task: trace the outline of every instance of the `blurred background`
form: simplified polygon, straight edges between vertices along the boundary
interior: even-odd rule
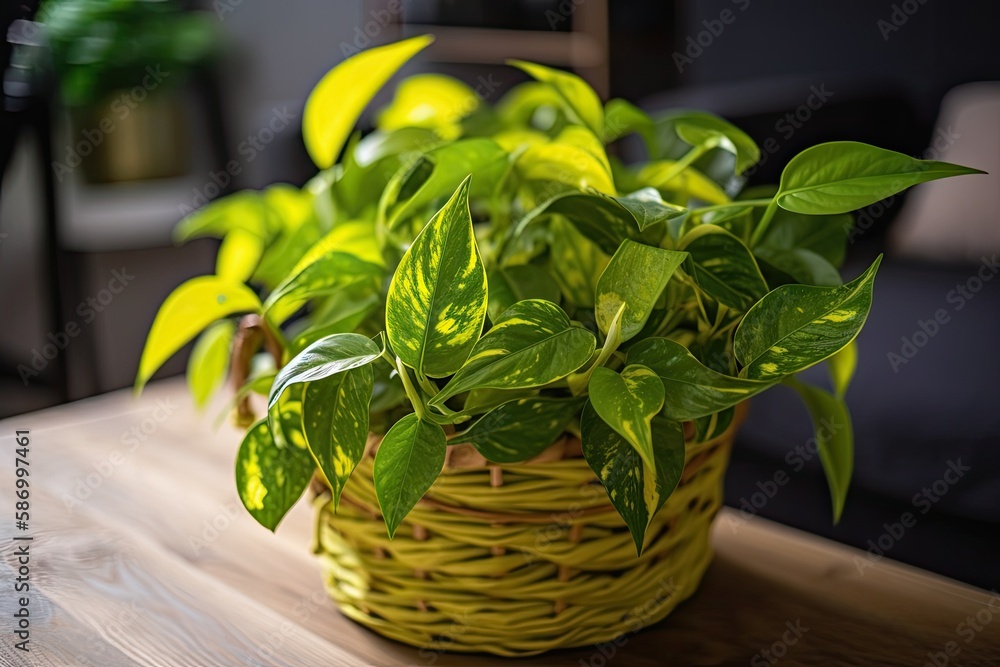
[[[742,513],[722,529],[737,531],[757,514],[886,556],[988,588],[1000,587],[1000,401],[998,397],[1000,310],[1000,213],[1000,2],[929,0],[773,0],[424,0],[146,1],[52,0],[2,3],[3,108],[0,129],[0,417],[19,414],[131,385],[146,334],[162,299],[183,279],[213,271],[216,242],[207,239],[176,247],[170,230],[184,214],[227,192],[285,181],[299,186],[314,173],[299,131],[305,97],[325,71],[356,51],[413,34],[434,33],[437,41],[404,74],[429,70],[458,76],[494,102],[524,75],[502,64],[511,57],[575,70],[605,98],[625,97],[652,113],[691,106],[720,114],[747,131],[761,145],[763,158],[751,171],[749,185],[777,182],[783,165],[797,152],[817,142],[844,139],[864,141],[915,156],[951,161],[989,171],[990,176],[931,183],[858,212],[846,272],[853,275],[884,251],[872,316],[860,339],[860,367],[848,400],[855,421],[856,461],[852,488],[840,526],[830,524],[827,492],[805,411],[781,388],[755,400],[736,449],[727,483],[727,502]],[[907,511],[917,519],[899,538],[893,527]],[[179,355],[159,375],[182,373],[186,355]],[[618,146],[622,159],[643,157],[638,146]],[[371,109],[389,100],[390,85]]]

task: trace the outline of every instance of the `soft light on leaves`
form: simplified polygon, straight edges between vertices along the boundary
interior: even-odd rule
[[[657,248],[625,239],[601,276],[596,287],[596,318],[601,331],[606,333],[619,309],[625,303],[625,311],[621,321],[621,341],[627,341],[642,330],[657,300],[673,273],[687,257],[686,253]]]
[[[597,136],[602,136],[604,129],[604,111],[600,100],[595,91],[581,78],[573,74],[532,63],[510,59],[509,64],[524,71],[537,80],[550,85],[556,91],[563,103],[565,111],[578,122],[586,126]]]
[[[539,454],[557,439],[583,403],[582,399],[569,399],[534,396],[508,401],[488,412],[454,441],[472,444],[487,460],[497,463],[513,463],[528,460]]]
[[[652,422],[653,455],[655,459],[655,470],[646,465],[635,449],[597,414],[590,402],[584,408],[581,420],[582,449],[587,463],[596,474],[605,488],[612,503],[628,527],[635,543],[637,554],[642,554],[646,530],[652,518],[679,483],[685,463],[685,443],[681,424],[656,417]]]
[[[526,180],[557,182],[581,190],[591,188],[607,195],[614,195],[616,191],[612,178],[605,165],[599,158],[589,151],[574,145],[562,143],[549,143],[529,146],[517,160],[517,168],[522,178]]]
[[[744,132],[730,123],[712,114],[698,111],[684,111],[670,117],[675,131],[682,140],[693,146],[712,144],[717,145],[736,155],[736,172],[741,174],[760,159],[760,151],[753,140]]]
[[[427,376],[440,377],[452,374],[462,366],[478,339],[484,323],[487,304],[487,286],[485,270],[475,241],[468,201],[469,179],[466,179],[452,197],[421,231],[401,260],[392,279],[386,301],[386,328],[390,345],[404,363]]]
[[[515,86],[501,98],[495,109],[497,116],[508,126],[518,128],[528,128],[534,131],[551,129],[548,127],[535,127],[533,122],[538,114],[539,109],[556,109],[563,108],[564,103],[558,92],[551,85],[538,81],[528,81]]]
[[[168,359],[210,324],[225,317],[239,313],[256,312],[261,309],[261,303],[255,293],[244,285],[213,276],[204,276],[188,280],[173,291],[163,303],[153,322],[140,362],[134,389],[140,391],[156,370]]]
[[[314,461],[307,450],[293,445],[279,446],[275,441],[265,419],[251,426],[241,444],[237,455],[235,472],[237,489],[244,507],[260,524],[272,532],[306,489],[314,470]]]
[[[235,331],[235,324],[229,319],[217,322],[204,331],[197,341],[188,360],[187,373],[187,382],[195,403],[199,408],[204,406],[224,381],[230,365],[230,351]]]
[[[430,405],[439,405],[452,396],[477,388],[494,388],[511,389],[542,386],[559,379],[578,369],[590,359],[596,347],[596,340],[590,331],[572,324],[563,310],[553,303],[540,300],[526,300],[515,304],[503,312],[492,328],[475,346],[465,365],[460,368],[442,391],[430,401]]]
[[[398,526],[433,483],[443,468],[447,446],[446,435],[440,426],[421,420],[413,413],[402,418],[392,426],[383,439],[377,451],[373,470],[375,491],[391,539]]]
[[[303,395],[303,428],[307,444],[319,468],[326,478],[333,493],[334,507],[339,503],[340,496],[350,476],[364,454],[369,424],[369,407],[374,384],[372,365],[366,365],[307,383]]]
[[[377,284],[384,270],[378,265],[367,262],[352,254],[336,251],[330,251],[325,254],[305,264],[278,286],[268,297],[264,304],[264,310],[269,322],[279,325],[283,323],[311,298],[323,295],[328,295],[342,288],[359,283]]]
[[[662,192],[679,197],[685,200],[692,198],[710,204],[723,204],[729,202],[729,198],[721,187],[694,167],[688,167],[678,172],[676,162],[669,160],[658,160],[647,164],[640,169],[636,175],[636,181],[643,187],[652,187]]]
[[[303,137],[308,151],[316,165],[323,169],[332,166],[361,113],[375,94],[398,69],[433,40],[431,36],[418,36],[398,42],[366,50],[347,59],[334,68],[321,79],[307,99],[303,115]]]
[[[426,128],[439,130],[445,138],[456,138],[461,129],[456,125],[460,120],[477,109],[480,101],[474,90],[459,80],[443,75],[431,73],[413,75],[401,82],[397,88],[392,103],[380,112],[375,123],[380,130],[387,131],[410,127]]]
[[[294,385],[317,381],[345,371],[368,365],[381,355],[381,350],[375,341],[363,335],[355,333],[341,333],[328,336],[313,343],[292,359],[277,375],[271,389],[268,406],[273,407],[285,390]]]
[[[959,175],[985,173],[975,169],[939,161],[915,159],[904,154],[853,141],[839,141],[821,144],[805,150],[793,158],[783,170],[776,200],[779,206],[790,211],[807,214],[832,214],[847,213],[874,203],[919,183]]]
[[[590,130],[579,126],[571,125],[564,128],[554,139],[555,143],[578,147],[587,152],[599,161],[605,170],[609,179],[611,179],[611,166],[603,144]]]
[[[768,291],[768,286],[751,252],[741,240],[721,228],[709,225],[702,225],[687,233],[680,241],[679,248],[690,254],[684,265],[686,270],[704,292],[726,306],[744,312],[762,298]]]
[[[774,382],[754,381],[722,374],[705,366],[682,345],[668,338],[649,338],[636,342],[628,351],[628,364],[640,364],[649,368],[661,379],[666,397],[661,414],[666,418],[677,421],[689,421],[708,416],[733,406],[772,386]]]
[[[624,368],[620,374],[606,367],[595,368],[591,377],[589,387],[590,403],[601,419],[631,445],[650,469],[655,470],[654,448],[651,421],[663,406],[665,398],[664,385],[653,371],[643,365],[631,364]]]
[[[796,391],[805,404],[812,420],[821,463],[827,480],[831,496],[834,524],[839,522],[845,504],[853,469],[854,449],[854,439],[853,428],[849,412],[843,398],[835,396],[822,389],[799,382],[792,377],[785,382]]]
[[[218,253],[216,267],[216,273],[219,277],[238,283],[247,281],[253,274],[264,251],[264,240],[256,234],[242,229],[233,229],[225,235]]]
[[[222,237],[232,230],[240,229],[266,239],[270,233],[264,201],[261,193],[254,190],[243,190],[212,202],[188,215],[177,224],[172,235],[178,241],[186,241],[194,238],[207,236]]]
[[[844,398],[854,376],[858,361],[858,347],[856,341],[852,341],[837,353],[827,359],[827,363],[835,395],[839,398]]]
[[[860,277],[840,287],[819,287],[800,285],[786,285],[773,290],[747,312],[735,335],[735,354],[744,367],[741,374],[750,379],[775,379],[795,373],[833,355],[854,340],[866,320],[871,306],[874,277],[881,259],[881,255]]]

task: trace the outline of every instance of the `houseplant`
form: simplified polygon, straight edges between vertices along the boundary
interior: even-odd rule
[[[739,195],[741,173],[760,157],[750,137],[717,117],[680,111],[656,123],[622,99],[602,104],[582,79],[523,61],[511,63],[533,77],[491,108],[475,91],[447,78],[423,74],[404,81],[370,135],[350,135],[358,116],[377,90],[431,38],[417,37],[355,55],[325,75],[307,101],[303,122],[305,142],[321,172],[301,190],[284,185],[233,194],[181,222],[179,237],[222,236],[216,274],[187,281],[167,298],[153,324],[135,383],[139,390],[164,360],[201,332],[188,368],[192,392],[202,404],[229,371],[236,387],[236,419],[248,429],[237,456],[236,478],[241,501],[260,523],[272,530],[312,482],[317,513],[316,547],[326,566],[328,589],[346,614],[388,636],[430,649],[479,650],[515,655],[603,641],[660,619],[694,590],[710,557],[708,528],[719,503],[728,447],[746,399],[781,382],[800,393],[815,422],[850,423],[843,397],[856,364],[853,343],[869,311],[878,260],[850,283],[839,278],[849,212],[920,182],[976,171],[847,141],[815,146],[790,161],[776,189]],[[816,430],[837,521],[851,474],[853,439],[850,427]],[[641,136],[651,159],[628,167],[608,156],[605,145],[630,132]],[[800,382],[795,374],[826,360],[833,391]],[[254,393],[266,398],[266,415],[255,421]]]
[[[56,171],[59,178],[82,157],[83,173],[92,183],[176,176],[186,171],[188,156],[182,151],[188,144],[185,114],[176,92],[188,74],[212,53],[217,33],[209,19],[201,12],[184,11],[176,0],[46,0],[38,11],[50,49],[44,61],[41,52],[35,52],[31,64],[38,73],[51,67],[58,83],[59,99],[70,113],[74,135],[69,156],[57,156]]]

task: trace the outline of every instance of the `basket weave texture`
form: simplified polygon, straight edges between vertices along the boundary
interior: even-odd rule
[[[365,456],[350,480],[335,514],[329,490],[317,484],[315,551],[323,563],[325,585],[343,614],[385,636],[430,651],[488,652],[511,657],[610,641],[659,621],[694,592],[711,558],[709,527],[722,502],[722,481],[738,419],[722,435],[705,443],[688,443],[682,481],[649,526],[643,555],[637,558],[632,537],[580,452],[578,439],[567,437],[530,462],[513,465],[489,465],[470,447],[452,448],[444,472],[389,540],[380,515],[372,478],[372,456]]]

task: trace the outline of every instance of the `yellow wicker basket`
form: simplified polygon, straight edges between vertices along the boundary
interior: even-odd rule
[[[389,540],[379,513],[373,482],[371,454],[360,463],[344,492],[335,514],[328,489],[317,483],[315,552],[322,558],[326,588],[345,615],[383,635],[429,651],[485,652],[518,657],[554,649],[603,643],[659,621],[694,592],[711,558],[709,530],[722,501],[722,481],[739,416],[723,435],[703,443],[689,443],[682,481],[649,526],[644,553],[637,558],[632,537],[580,453],[578,439],[565,438],[531,461],[514,465],[489,465],[471,446],[452,447],[443,474]]]

